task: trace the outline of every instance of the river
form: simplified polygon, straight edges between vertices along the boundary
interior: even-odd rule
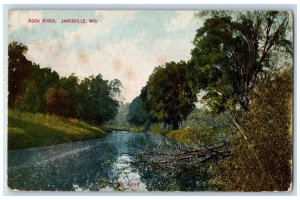
[[[170,150],[169,143],[178,144],[160,135],[147,132],[138,133],[123,131],[115,131],[102,138],[58,145],[46,147],[17,150],[8,151],[8,185],[11,190],[32,191],[196,191],[207,190],[205,180],[206,174],[201,174],[197,175],[188,173],[188,170],[180,170],[176,173],[171,174],[165,171],[159,171],[152,170],[149,166],[139,163],[139,155],[144,152],[159,148],[160,152]]]

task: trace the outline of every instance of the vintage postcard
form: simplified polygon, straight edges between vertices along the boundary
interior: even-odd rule
[[[293,191],[293,87],[294,33],[293,11],[287,10],[12,10],[8,12],[8,125],[7,186],[10,191],[97,191],[101,192],[204,191],[237,191],[241,192],[284,191]]]

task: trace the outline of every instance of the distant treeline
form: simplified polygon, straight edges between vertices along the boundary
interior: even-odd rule
[[[44,68],[28,60],[25,56],[28,49],[23,43],[11,42],[8,47],[9,60],[8,65],[8,104],[9,108],[23,111],[55,114],[59,116],[79,118],[94,124],[101,124],[109,120],[114,118],[118,111],[119,103],[115,98],[120,92],[121,82],[117,79],[110,81],[104,80],[101,74],[95,76],[91,76],[82,80],[73,74],[68,77],[60,77],[57,72],[52,70],[49,68]]]

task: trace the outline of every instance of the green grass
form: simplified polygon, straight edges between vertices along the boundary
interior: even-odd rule
[[[188,144],[191,138],[191,132],[189,128],[182,129],[176,130],[165,130],[162,126],[161,124],[153,124],[150,128],[151,133],[160,134],[171,139],[184,144]]]
[[[169,132],[164,135],[169,138],[184,144],[189,144],[192,139],[193,135],[192,135],[193,133],[190,128],[184,128],[186,129],[174,130]]]
[[[134,127],[130,126],[122,125],[114,124],[110,124],[108,125],[104,125],[103,128],[108,131],[124,131],[137,132],[141,132],[145,131],[145,127],[143,126],[132,126]]]
[[[162,128],[161,124],[154,124],[150,126],[149,130],[153,133],[158,134],[165,135],[169,132],[168,131]]]
[[[192,128],[186,127],[188,128],[184,128],[177,130],[167,130],[163,129],[162,125],[158,124],[153,124],[150,128],[151,133],[160,134],[175,141],[179,142],[183,144],[187,144],[187,145],[191,144],[197,140],[199,139],[199,129]]]
[[[130,131],[130,127],[129,126],[114,124],[110,125],[112,124],[105,124],[107,125],[103,125],[103,129],[104,129],[108,131]]]
[[[84,122],[74,119],[68,119],[60,117],[50,115],[42,114],[36,114],[24,112],[9,110],[8,115],[8,149],[19,149],[35,147],[48,146],[57,144],[77,141],[82,140],[92,139],[100,137],[105,136],[106,132],[101,128],[95,127],[88,124]]]
[[[132,132],[141,132],[145,131],[145,127],[143,126],[134,126],[136,127],[131,127],[130,130]]]
[[[190,139],[190,130],[189,128],[185,129],[173,130],[165,130],[162,126],[161,124],[153,124],[150,128],[151,133],[160,134],[173,140],[177,141],[181,143],[188,144],[188,142]]]

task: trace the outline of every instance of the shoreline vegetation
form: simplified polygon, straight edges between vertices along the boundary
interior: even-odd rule
[[[121,131],[142,132],[146,129],[142,126],[138,127],[134,127],[123,125],[111,125],[95,126],[74,118],[67,118],[54,115],[39,113],[32,113],[9,109],[8,112],[8,150],[15,150],[20,149],[42,147],[74,142],[99,138],[106,136],[109,133],[115,131]]]
[[[106,124],[101,127],[105,130],[110,131],[108,132],[117,131],[123,131],[138,132],[142,132],[146,131],[145,127],[143,126],[130,126],[126,125],[112,124]]]
[[[76,119],[70,118],[65,118],[47,114],[23,112],[9,109],[8,114],[8,149],[11,150],[29,148],[48,146],[84,140],[100,138],[105,136],[109,131],[109,130],[103,128],[90,125],[85,122]]]
[[[128,131],[137,133],[147,131],[144,126],[134,126],[111,124],[107,124],[100,127],[91,125],[83,121],[72,118],[66,118],[53,115],[38,113],[32,113],[8,109],[8,150],[13,150],[31,148],[42,147],[87,140],[99,138],[106,136],[106,134],[116,131]],[[154,124],[147,130],[154,134],[160,134],[166,137],[181,143],[187,144],[189,139],[189,134],[188,129],[182,129],[174,131],[167,131],[162,128],[160,124]]]
[[[162,158],[160,163],[155,163],[153,170],[159,170],[167,175],[171,171],[189,170],[210,176],[206,184],[211,183],[222,191],[289,191],[292,180],[292,153],[293,141],[292,124],[294,80],[293,63],[293,43],[290,36],[293,30],[290,12],[282,11],[210,11],[198,13],[198,18],[204,20],[203,26],[198,28],[194,39],[190,60],[168,61],[164,64],[155,67],[138,95],[130,103],[119,101],[122,85],[119,79],[107,80],[100,74],[82,79],[73,73],[68,77],[62,77],[50,68],[45,68],[27,59],[26,54],[28,50],[27,46],[17,42],[9,43],[8,104],[8,149],[18,149],[45,146],[103,137],[110,131],[130,131],[138,133],[145,131],[161,135],[186,145],[192,150],[179,154],[189,162],[179,163],[175,155],[166,155],[166,161],[174,161],[170,168]],[[159,146],[155,155],[161,156]],[[199,160],[199,156],[206,157]]]

